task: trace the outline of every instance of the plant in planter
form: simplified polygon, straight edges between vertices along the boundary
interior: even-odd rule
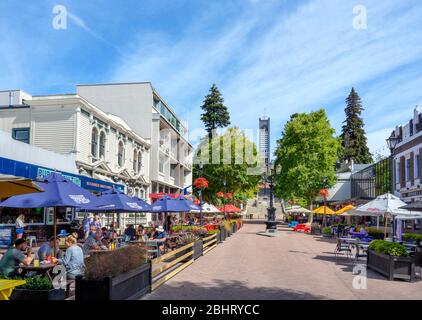
[[[198,236],[192,233],[186,233],[186,234],[179,236],[177,240],[178,245],[181,247],[185,246],[191,243],[194,243],[193,248],[194,253],[193,254],[193,258],[195,259],[199,258],[202,254],[203,250],[203,245],[202,247],[203,241]],[[184,255],[187,252],[183,251],[178,256]],[[192,259],[190,258],[187,259],[183,261],[186,261]]]
[[[75,296],[76,300],[120,300],[137,299],[151,290],[151,265],[147,260],[147,253],[145,249],[139,246],[127,246],[114,250],[92,255],[85,260],[86,269],[84,277],[80,276],[76,278],[76,287]]]
[[[417,244],[421,243],[422,241],[422,236],[421,234],[411,233],[406,233],[404,234],[403,234],[402,238],[404,241],[411,242]]]
[[[11,296],[11,300],[64,300],[65,296],[65,289],[54,289],[50,279],[47,277],[43,277],[38,275],[36,276],[24,279],[27,283],[14,289]]]
[[[377,240],[381,240],[384,239],[384,231],[379,229],[373,228],[366,228],[364,229],[368,232],[368,236],[372,238]]]
[[[322,229],[322,233],[324,237],[330,237],[331,235],[331,227],[325,227]]]
[[[395,278],[413,281],[415,277],[415,266],[413,258],[408,256],[408,252],[404,246],[398,243],[394,243],[382,240],[375,240],[370,243],[367,260],[367,267],[376,271],[386,276],[391,280],[395,279]]]

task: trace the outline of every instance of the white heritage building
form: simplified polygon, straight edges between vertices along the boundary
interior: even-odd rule
[[[33,96],[21,90],[0,91],[0,130],[7,132],[16,140],[62,154],[72,154],[75,159],[76,171],[81,175],[107,182],[123,185],[127,194],[149,200],[150,193],[164,192],[169,193],[182,193],[184,189],[192,186],[192,147],[188,141],[188,130],[153,88],[151,83],[140,83],[92,85],[78,85],[76,94],[68,94]],[[141,215],[137,223],[147,223],[152,219],[151,215]],[[122,223],[135,223],[129,214]]]

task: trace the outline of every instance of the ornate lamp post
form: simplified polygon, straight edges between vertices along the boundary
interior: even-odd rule
[[[266,180],[269,182],[270,192],[270,201],[269,206],[267,209],[267,217],[266,228],[267,232],[272,233],[273,233],[277,230],[276,215],[276,209],[274,206],[274,177],[278,172],[277,173],[278,166],[274,166],[272,169],[267,167],[267,174],[269,173]]]
[[[391,172],[391,194],[395,195],[394,194],[395,187],[394,174],[394,151],[396,147],[399,142],[399,137],[395,137],[395,133],[394,130],[388,139],[385,139],[390,150],[390,154]],[[395,241],[395,220],[393,215],[392,227],[392,231],[393,235],[392,237],[394,243]]]

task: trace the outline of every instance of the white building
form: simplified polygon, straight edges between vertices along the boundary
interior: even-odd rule
[[[151,143],[150,158],[150,178],[151,184],[150,193],[164,192],[169,193],[179,193],[192,185],[192,165],[193,153],[192,146],[188,140],[188,127],[182,123],[175,113],[148,81],[138,83],[105,84],[89,85],[77,85],[77,94],[85,99],[98,106],[103,110],[111,113],[124,119],[133,130]]]
[[[401,197],[405,202],[422,201],[422,180],[421,182],[422,168],[422,115],[416,107],[413,113],[413,117],[405,125],[397,126],[393,132],[394,136],[399,138],[399,142],[394,151],[394,176],[395,194]]]

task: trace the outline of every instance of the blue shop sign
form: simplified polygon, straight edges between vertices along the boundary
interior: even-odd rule
[[[125,186],[104,181],[70,173],[59,171],[52,169],[5,158],[0,157],[0,173],[2,174],[11,175],[28,178],[34,180],[48,176],[52,172],[56,171],[62,174],[65,178],[79,186],[85,189],[92,191],[101,192],[105,191],[114,187],[123,191]]]

